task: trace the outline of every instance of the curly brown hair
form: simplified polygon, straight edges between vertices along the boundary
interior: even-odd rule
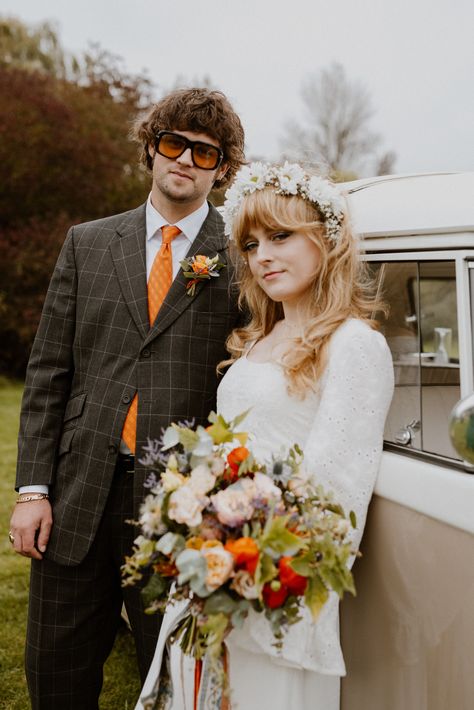
[[[152,170],[152,159],[148,151],[149,146],[153,146],[156,134],[161,130],[177,130],[204,133],[218,141],[224,153],[224,162],[229,166],[225,176],[215,182],[215,188],[225,187],[232,181],[237,171],[244,162],[244,131],[240,120],[225,95],[219,91],[202,88],[177,89],[161,99],[151,110],[145,118],[138,119],[132,131],[134,138],[141,143],[140,160],[148,169]]]

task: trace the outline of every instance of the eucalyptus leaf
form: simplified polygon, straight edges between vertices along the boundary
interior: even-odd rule
[[[241,601],[237,603],[237,607],[231,616],[231,623],[234,628],[240,628],[242,627],[250,609],[251,605],[249,601],[245,600],[241,600]]]
[[[162,439],[163,445],[161,449],[163,452],[177,445],[178,445],[180,439],[179,434],[179,429],[174,426],[169,426],[166,430],[164,434]]]
[[[156,545],[156,550],[162,553],[167,556],[170,556],[174,553],[179,553],[185,546],[185,538],[177,533],[167,532],[159,539]]]
[[[198,550],[189,549],[185,549],[176,558],[175,563],[180,573],[177,580],[179,586],[188,583],[193,591],[200,597],[206,598],[212,593],[207,587],[205,583],[207,575],[207,564],[205,559]]]
[[[141,591],[141,593],[145,606],[149,606],[153,601],[162,599],[169,586],[169,582],[159,575],[160,574],[155,573],[150,578],[146,586]]]
[[[224,591],[217,591],[205,601],[203,612],[206,614],[213,614],[222,613],[228,615],[232,614],[236,609],[239,603],[233,599]]]

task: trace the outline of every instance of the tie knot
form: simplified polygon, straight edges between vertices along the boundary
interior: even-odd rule
[[[163,244],[170,244],[175,237],[181,233],[181,230],[175,226],[166,225],[162,227],[162,240]]]

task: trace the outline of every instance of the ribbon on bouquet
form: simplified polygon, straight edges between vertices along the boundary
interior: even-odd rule
[[[170,660],[170,648],[176,630],[188,614],[188,602],[179,610],[166,631],[165,636],[163,625],[152,662],[144,685],[142,690],[142,694],[135,707],[135,710],[167,710],[171,708],[173,696],[173,687]]]
[[[166,632],[166,638],[160,637],[152,664],[143,689],[143,693],[136,706],[135,710],[170,710],[173,705],[173,698],[176,692],[182,691],[182,687],[174,689],[173,684],[173,676],[171,666],[171,645],[176,642],[175,637],[176,631],[188,614],[188,603],[176,615]],[[193,706],[194,710],[231,710],[225,679],[228,679],[228,670],[229,664],[227,647],[224,643],[224,651],[218,662],[212,662],[207,654],[202,660],[195,660],[194,671]]]
[[[228,688],[227,687],[229,676],[229,663],[227,647],[224,642],[223,648],[223,652],[216,668],[216,662],[212,663],[207,655],[201,660],[195,659],[194,676],[194,701],[193,710],[227,710],[231,710]]]

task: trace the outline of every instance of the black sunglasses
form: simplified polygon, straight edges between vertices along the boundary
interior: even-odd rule
[[[164,130],[157,133],[155,140],[155,150],[161,155],[169,159],[175,159],[182,155],[190,147],[193,164],[197,167],[206,170],[214,170],[218,168],[222,161],[224,156],[223,152],[219,147],[200,141],[192,141],[182,135],[169,131]]]

